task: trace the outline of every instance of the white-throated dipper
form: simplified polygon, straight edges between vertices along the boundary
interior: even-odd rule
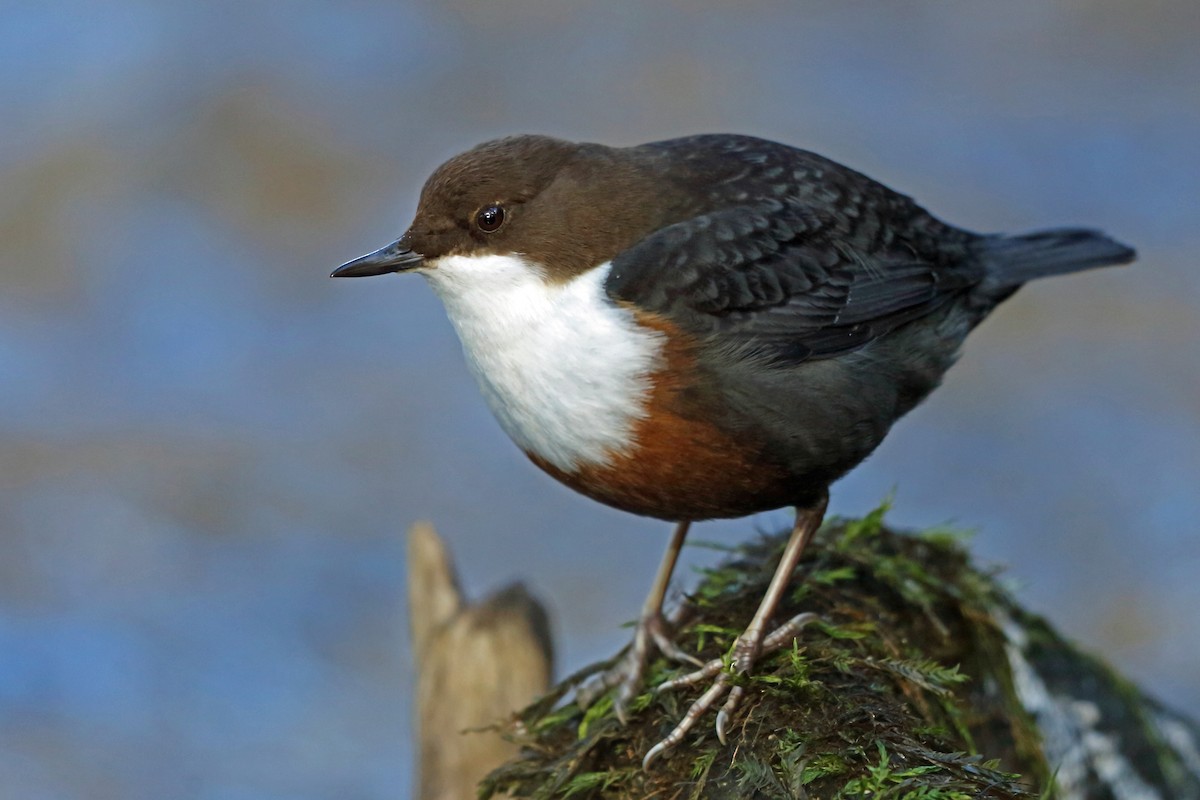
[[[829,485],[873,452],[893,423],[936,387],[971,329],[1027,280],[1132,261],[1135,251],[1093,230],[1056,229],[1015,236],[973,233],[940,222],[909,198],[820,155],[745,135],[703,135],[622,148],[529,135],[490,141],[447,161],[425,183],[414,222],[396,242],[337,268],[334,277],[416,271],[425,276],[443,301],[484,397],[506,432],[540,469],[590,497],[623,510],[679,523],[642,611],[631,649],[602,683],[619,686],[615,700],[620,715],[639,688],[650,649],[699,664],[671,641],[662,606],[668,583],[690,522],[795,506],[796,524],[761,605],[733,647],[731,670],[746,673],[764,650],[788,641],[811,614],[794,618],[768,637],[767,626],[805,544],[823,519]],[[742,695],[718,660],[669,685],[713,681],[672,732],[645,755],[644,764],[679,742],[705,711],[729,693],[716,719],[720,739]]]

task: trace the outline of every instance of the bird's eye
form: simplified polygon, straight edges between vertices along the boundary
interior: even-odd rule
[[[477,212],[475,221],[478,228],[485,233],[492,233],[499,229],[502,225],[505,219],[505,213],[502,207],[498,205],[489,205],[484,207]]]

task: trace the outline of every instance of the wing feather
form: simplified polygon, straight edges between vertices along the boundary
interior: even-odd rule
[[[950,268],[934,259],[923,259],[900,245],[880,249],[877,236],[857,248],[830,214],[823,215],[797,200],[784,199],[730,207],[664,227],[617,256],[605,286],[611,298],[666,317],[693,335],[733,337],[754,351],[784,362],[826,357],[857,349],[900,325],[932,312],[978,280],[975,270]]]

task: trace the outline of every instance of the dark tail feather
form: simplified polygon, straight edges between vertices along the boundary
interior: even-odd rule
[[[998,293],[1013,289],[1029,280],[1105,266],[1129,263],[1137,256],[1135,251],[1098,231],[1085,229],[1052,229],[1014,236],[989,236],[978,243],[979,252],[987,266],[987,276],[980,287],[987,293]]]

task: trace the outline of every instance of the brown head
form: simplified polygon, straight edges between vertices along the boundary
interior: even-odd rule
[[[455,255],[519,254],[544,269],[548,280],[565,280],[606,261],[660,227],[682,217],[682,203],[664,182],[655,162],[634,149],[618,149],[596,144],[579,144],[544,136],[520,135],[487,142],[448,160],[431,175],[422,191],[415,219],[405,234],[391,245],[340,267],[333,275],[339,277],[367,276],[434,266],[440,257]]]

